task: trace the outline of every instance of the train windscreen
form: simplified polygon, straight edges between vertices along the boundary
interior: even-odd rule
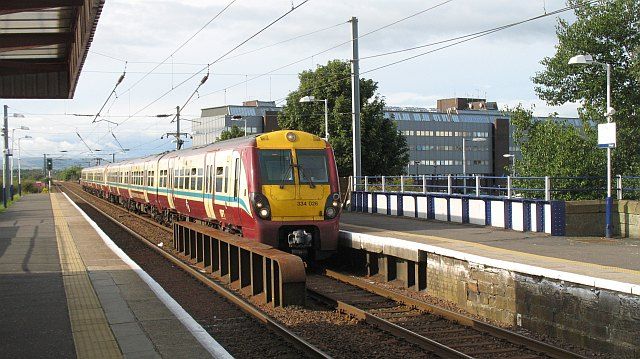
[[[261,180],[262,184],[294,184],[292,161],[292,155],[291,150],[258,150],[260,165]]]
[[[309,181],[316,184],[321,183],[329,183],[328,168],[326,150],[307,150],[297,149],[296,154],[299,171],[299,182],[302,183]]]

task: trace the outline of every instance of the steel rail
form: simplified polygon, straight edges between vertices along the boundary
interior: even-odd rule
[[[174,264],[178,266],[197,280],[239,307],[243,311],[261,322],[299,349],[308,355],[315,358],[331,358],[331,356],[325,353],[294,333],[275,321],[255,307],[230,291],[223,286],[217,283],[203,274],[197,269],[185,263],[179,258],[166,251],[126,226],[88,201],[83,198],[65,185],[57,184],[70,192],[76,197],[90,206],[100,214],[114,223]],[[115,207],[114,204],[104,201]]]
[[[521,345],[531,350],[542,353],[551,357],[560,359],[569,358],[577,358],[584,359],[585,357],[558,347],[533,339],[503,328],[498,327],[464,315],[436,306],[378,286],[348,275],[331,270],[325,269],[324,274],[329,277],[346,283],[389,299],[444,318],[458,323],[464,326],[470,327],[517,345]]]
[[[467,355],[443,344],[413,332],[379,317],[368,313],[364,310],[351,305],[314,290],[307,288],[307,295],[314,299],[324,303],[337,309],[338,311],[364,321],[369,324],[393,335],[399,338],[403,339],[445,359],[472,359],[473,357]]]

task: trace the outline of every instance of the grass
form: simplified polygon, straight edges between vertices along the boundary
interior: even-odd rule
[[[8,200],[7,203],[7,208],[14,202],[18,201],[20,199],[20,195],[16,194],[15,193],[14,198],[12,202],[9,198]],[[0,201],[0,213],[4,212],[6,209],[3,205],[2,201]]]

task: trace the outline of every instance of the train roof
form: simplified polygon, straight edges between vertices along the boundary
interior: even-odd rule
[[[86,168],[86,170],[96,170],[105,169],[112,166],[118,166],[150,161],[156,161],[165,158],[174,158],[184,156],[190,156],[221,150],[232,148],[239,148],[256,146],[256,142],[258,137],[266,135],[271,135],[286,132],[306,133],[307,132],[292,130],[281,130],[268,133],[260,133],[232,139],[220,141],[210,144],[178,150],[170,151],[166,151],[162,153],[149,155],[142,157],[128,159],[120,162],[98,166],[90,167]],[[308,135],[318,137],[309,133]]]

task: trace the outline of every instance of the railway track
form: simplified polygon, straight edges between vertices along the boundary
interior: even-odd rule
[[[324,270],[324,274],[309,274],[307,278],[307,293],[308,297],[336,309],[339,312],[375,327],[397,339],[411,344],[424,353],[416,357],[432,356],[428,352],[444,358],[519,358],[523,359],[544,358],[582,358],[582,356],[518,334],[436,306],[401,295],[357,278],[330,270]],[[102,201],[121,212],[121,217],[131,217],[143,221],[164,235],[162,240],[155,236],[155,243],[150,241],[146,233],[137,233],[120,222],[86,201],[72,189],[66,187],[67,190],[96,211],[107,217],[138,240],[206,286],[210,288],[255,318],[290,343],[300,352],[310,357],[330,357],[327,353],[320,350],[271,318],[265,313],[205,275],[197,268],[172,253],[171,244],[172,230],[142,215],[135,214],[106,201]],[[158,248],[158,242],[164,240],[166,249]],[[275,355],[286,357],[291,355],[283,351],[282,355]],[[82,191],[84,197],[90,195]],[[233,330],[246,330],[237,327]]]
[[[338,311],[356,318],[414,344],[443,358],[513,358],[524,359],[547,358],[585,358],[579,355],[521,335],[439,307],[407,297],[345,274],[325,269],[324,274],[313,274],[307,276],[307,293],[313,298],[335,307]]]
[[[302,357],[319,358],[331,357],[275,321],[254,306],[205,275],[195,268],[143,236],[129,228],[112,216],[91,203],[69,186],[62,184],[56,184],[66,193],[95,221],[99,224],[122,249],[155,279],[218,341],[233,355],[239,357],[273,357],[296,358]],[[171,230],[144,217],[114,206],[127,215],[133,216],[150,224],[170,235]],[[123,229],[126,235],[119,234]],[[191,277],[189,281],[185,276]],[[167,261],[173,265],[167,265]]]

